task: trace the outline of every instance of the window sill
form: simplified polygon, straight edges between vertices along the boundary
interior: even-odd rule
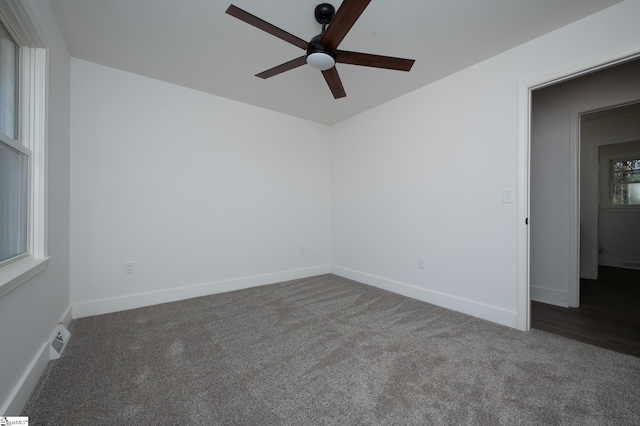
[[[0,272],[0,298],[4,297],[7,294],[37,275],[45,269],[49,261],[50,257],[38,259],[30,259],[10,268],[5,271]]]

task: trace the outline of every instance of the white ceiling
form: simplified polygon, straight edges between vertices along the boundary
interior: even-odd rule
[[[255,77],[257,73],[303,55],[304,51],[226,14],[225,10],[231,3],[307,41],[322,30],[312,15],[318,0],[50,0],[71,55],[78,58],[326,124],[333,124],[428,84],[450,74],[617,3],[622,0],[373,0],[340,45],[340,49],[415,59],[416,63],[410,73],[341,64],[336,65],[348,97],[335,100],[319,71],[303,66],[265,80]],[[331,0],[336,9],[343,2]]]

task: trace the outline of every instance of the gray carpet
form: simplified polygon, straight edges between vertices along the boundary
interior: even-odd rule
[[[640,425],[640,359],[535,330],[525,333],[334,276],[322,276],[71,321],[72,338],[60,359],[50,363],[25,408],[31,425],[176,425],[425,425],[429,424],[516,425],[525,424]]]

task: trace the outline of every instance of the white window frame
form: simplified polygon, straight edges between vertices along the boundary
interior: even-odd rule
[[[613,197],[615,184],[614,171],[614,163],[627,161],[630,160],[636,160],[640,158],[640,155],[627,155],[623,157],[617,157],[609,159],[609,164],[608,177],[609,181],[608,196],[607,203],[608,201],[608,207],[612,209],[629,209],[640,210],[640,204],[617,205],[613,204]]]
[[[44,38],[36,25],[28,5],[22,0],[2,0],[0,4],[0,18],[20,48],[19,116],[18,143],[20,147],[11,146],[20,150],[29,152],[29,195],[28,248],[27,253],[4,262],[0,268],[0,297],[4,296],[45,269],[49,259],[47,251],[47,110],[48,57]]]
[[[612,186],[613,174],[612,161],[617,161],[635,158],[640,158],[640,150],[631,147],[623,152],[610,152],[604,153],[599,151],[598,156],[598,199],[598,209],[612,213],[618,213],[622,214],[629,213],[636,213],[640,212],[640,205],[618,205],[614,206],[612,203]],[[609,144],[600,145],[601,148],[611,145],[633,142],[640,142],[639,139],[632,139],[616,141]]]

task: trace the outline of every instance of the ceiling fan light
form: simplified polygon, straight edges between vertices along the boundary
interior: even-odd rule
[[[306,59],[307,63],[312,67],[318,70],[322,71],[327,70],[335,66],[335,60],[332,56],[327,53],[321,52],[315,52],[308,55]]]

